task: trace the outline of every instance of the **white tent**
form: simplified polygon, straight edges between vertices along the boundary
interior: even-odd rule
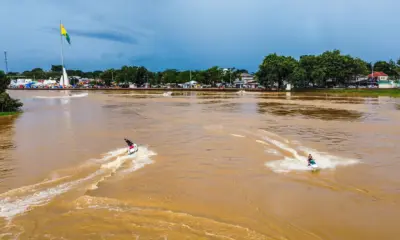
[[[44,80],[43,83],[43,85],[51,85],[56,84],[56,81],[54,80]]]

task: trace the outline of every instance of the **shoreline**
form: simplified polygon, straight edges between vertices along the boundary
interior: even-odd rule
[[[0,117],[4,117],[15,116],[20,114],[23,112],[0,112]]]
[[[33,88],[32,88],[8,88],[7,90],[11,91],[14,90],[19,91],[28,90],[35,91],[33,90],[46,91],[63,91],[67,90],[72,91],[128,91],[132,92],[139,91],[144,91],[185,92],[237,92],[243,90],[246,92],[271,93],[301,93],[305,94],[309,93],[316,94],[335,94],[345,96],[379,96],[400,97],[400,89],[370,89],[366,88],[358,89],[324,89],[320,88],[316,89],[292,89],[291,91],[285,90],[246,89],[234,88],[227,88],[223,89],[215,88],[82,88],[60,89]]]

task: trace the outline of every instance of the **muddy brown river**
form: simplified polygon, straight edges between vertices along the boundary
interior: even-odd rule
[[[400,100],[386,97],[363,98],[305,94],[175,92],[170,96],[161,92],[98,91],[80,92],[48,91],[14,91],[8,93],[24,102],[24,113],[18,116],[0,118],[0,239],[130,239],[216,239],[327,240],[393,240],[400,239],[400,176]],[[127,155],[126,137],[139,145],[139,151],[132,155]],[[312,154],[321,169],[312,172],[307,165],[307,154]]]

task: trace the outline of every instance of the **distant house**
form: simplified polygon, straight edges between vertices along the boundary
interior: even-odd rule
[[[392,81],[388,79],[388,75],[382,72],[375,72],[373,73],[368,75],[368,79],[370,79],[377,84],[379,88],[395,88],[396,86],[396,84]]]
[[[259,84],[256,80],[251,80],[253,81],[247,81],[246,86],[249,88],[256,88],[260,85]]]
[[[373,72],[373,73],[368,75],[368,79],[372,79],[374,81],[387,81],[388,79],[388,75],[383,72]]]
[[[241,73],[240,76],[242,82],[243,80],[244,84],[248,84],[246,83],[250,82],[254,81],[254,76],[250,74],[246,73]]]
[[[245,84],[245,82],[241,80],[237,79],[233,82],[233,85],[237,88],[243,88]]]
[[[255,85],[255,83],[254,76],[250,74],[246,73],[241,73],[240,76],[240,80],[238,77],[233,83],[233,85],[237,88],[249,87],[247,86],[249,85]]]
[[[197,88],[198,82],[193,80],[188,82],[187,82],[182,85],[183,88]]]

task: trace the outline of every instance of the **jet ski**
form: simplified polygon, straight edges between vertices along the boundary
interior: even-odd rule
[[[312,159],[311,161],[310,159],[310,164],[308,166],[313,170],[315,170],[319,168],[315,161]]]
[[[128,155],[130,155],[136,153],[138,151],[138,147],[137,144],[134,143],[134,144],[129,147],[128,150]]]

